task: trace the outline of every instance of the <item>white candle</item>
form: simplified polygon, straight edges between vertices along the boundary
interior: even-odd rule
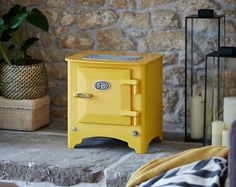
[[[233,122],[236,121],[236,97],[225,97],[224,100],[224,107],[223,118],[226,125],[225,128],[226,130],[230,130]]]
[[[214,88],[213,93],[213,120],[217,120],[218,116],[218,93],[216,88]]]
[[[229,146],[229,143],[230,131],[226,130],[223,130],[222,133],[222,145],[225,146]]]
[[[198,139],[203,138],[203,126],[204,108],[204,101],[203,97],[199,96],[196,96],[191,98],[191,114],[190,118],[191,130],[191,137],[195,139]]]
[[[215,114],[213,113],[217,111],[217,109],[216,104],[218,103],[214,103],[213,98],[215,91],[216,91],[218,90],[214,89],[214,94],[209,87],[208,89],[207,87],[206,100],[207,98],[206,103],[207,101],[206,106],[206,117],[205,121],[206,125],[206,136],[211,136],[212,134],[212,130],[211,125],[212,121],[218,120],[217,119],[217,117],[215,120]],[[205,98],[205,91],[203,88],[202,93],[203,98]],[[214,108],[215,106],[216,108]]]
[[[193,94],[193,98],[194,97],[199,95],[198,91],[198,87],[195,83],[195,86],[194,84],[192,90]]]
[[[222,132],[224,129],[224,122],[220,121],[213,121],[212,124],[212,145],[217,145],[221,146],[222,144]]]

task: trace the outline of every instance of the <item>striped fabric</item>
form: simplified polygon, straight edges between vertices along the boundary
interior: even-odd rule
[[[142,183],[135,187],[220,187],[225,185],[225,183],[227,175],[227,160],[223,158],[217,157],[212,157],[214,158],[203,160],[197,161],[192,163],[175,168],[172,169],[166,172],[147,181]]]
[[[126,187],[133,187],[142,183],[143,182],[153,178],[162,174],[174,168],[178,167],[195,162],[200,160],[204,160],[209,159],[213,157],[216,157],[227,158],[228,152],[228,148],[223,146],[207,146],[203,147],[197,148],[187,150],[171,156],[154,160],[142,166],[136,171],[132,174],[127,184],[126,183]]]

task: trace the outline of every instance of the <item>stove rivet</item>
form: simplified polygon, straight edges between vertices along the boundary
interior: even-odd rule
[[[75,128],[74,126],[72,129],[73,132],[76,132],[77,130],[76,126]]]
[[[132,133],[134,137],[137,137],[139,134],[139,132],[137,131],[133,131]]]

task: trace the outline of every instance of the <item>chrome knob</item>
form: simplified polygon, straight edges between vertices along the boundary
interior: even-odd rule
[[[137,137],[139,134],[139,132],[137,131],[133,131],[132,133],[134,137]]]
[[[75,128],[74,126],[72,129],[73,132],[76,132],[77,130],[76,126]]]

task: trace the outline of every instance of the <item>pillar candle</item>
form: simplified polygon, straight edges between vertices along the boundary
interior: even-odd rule
[[[236,121],[236,97],[225,97],[224,100],[224,108],[223,117],[225,124],[225,128],[226,130],[230,130],[233,122]]]
[[[191,98],[191,112],[190,117],[191,133],[191,137],[195,139],[199,139],[203,138],[203,125],[204,119],[203,121],[204,113],[204,100],[202,96],[196,96]]]
[[[222,144],[222,132],[224,129],[224,122],[220,121],[213,121],[212,124],[212,145],[217,145],[221,146]]]
[[[206,114],[207,112],[206,119],[206,132],[205,130],[206,136],[210,135],[211,137],[211,128],[212,130],[211,126],[212,120],[213,122],[214,120],[212,110],[212,100],[211,102],[213,95],[211,91],[212,90],[208,88],[207,90],[206,101],[205,98],[205,89],[202,89],[201,92],[201,96],[202,96],[204,101],[207,102],[206,105]],[[212,119],[213,117],[213,120]],[[204,124],[204,121],[203,122]]]
[[[199,95],[198,91],[198,87],[195,83],[195,86],[194,84],[192,89],[193,95],[193,97],[195,97]]]
[[[216,88],[214,88],[213,93],[213,120],[216,120],[218,117],[218,93]]]
[[[222,133],[222,145],[225,146],[229,146],[229,136],[230,132],[229,134],[230,131],[226,130],[223,130]]]

